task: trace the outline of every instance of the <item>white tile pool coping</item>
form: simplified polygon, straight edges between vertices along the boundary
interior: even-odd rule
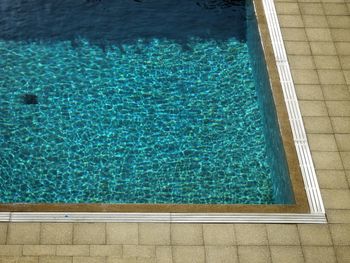
[[[295,90],[290,70],[279,24],[273,0],[262,0],[263,4],[268,26],[284,96],[299,162],[310,209],[310,213],[305,214],[285,213],[104,213],[90,212],[91,213],[80,212],[0,212],[0,221],[11,222],[149,222],[158,223],[162,222],[173,223],[327,223],[324,207],[308,143],[304,126],[301,115]]]

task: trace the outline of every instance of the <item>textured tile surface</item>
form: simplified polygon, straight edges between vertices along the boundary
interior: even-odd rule
[[[41,226],[41,238],[40,243],[43,244],[72,244],[73,240],[73,224],[71,223],[43,223]]]

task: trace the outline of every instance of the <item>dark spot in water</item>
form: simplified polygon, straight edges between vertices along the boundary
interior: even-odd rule
[[[33,104],[38,104],[38,99],[37,95],[33,94],[29,94],[27,93],[22,96],[23,102],[23,103],[28,105]]]
[[[182,46],[181,44],[183,51],[192,51],[193,49],[187,44],[183,44]]]
[[[71,40],[71,45],[73,48],[77,48],[80,47],[81,43],[79,40],[74,38],[74,39]]]

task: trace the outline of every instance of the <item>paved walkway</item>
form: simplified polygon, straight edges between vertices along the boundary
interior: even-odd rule
[[[301,109],[328,216],[329,224],[323,225],[252,225],[237,224],[233,225],[171,224],[150,224],[90,223],[74,224],[25,223],[0,224],[0,263],[25,262],[88,263],[92,262],[105,263],[133,262],[182,263],[229,263],[234,262],[247,263],[270,262],[293,263],[306,262],[317,263],[350,262],[350,69],[350,0],[276,0],[276,5]]]

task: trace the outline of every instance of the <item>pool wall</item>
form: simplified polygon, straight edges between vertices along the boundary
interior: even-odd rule
[[[247,42],[249,49],[254,74],[256,91],[258,95],[260,110],[262,116],[266,141],[267,160],[271,168],[271,179],[272,181],[274,204],[293,204],[295,201],[290,179],[288,172],[288,166],[283,146],[275,108],[269,79],[265,60],[263,54],[259,32],[253,4],[251,1],[247,1]]]

